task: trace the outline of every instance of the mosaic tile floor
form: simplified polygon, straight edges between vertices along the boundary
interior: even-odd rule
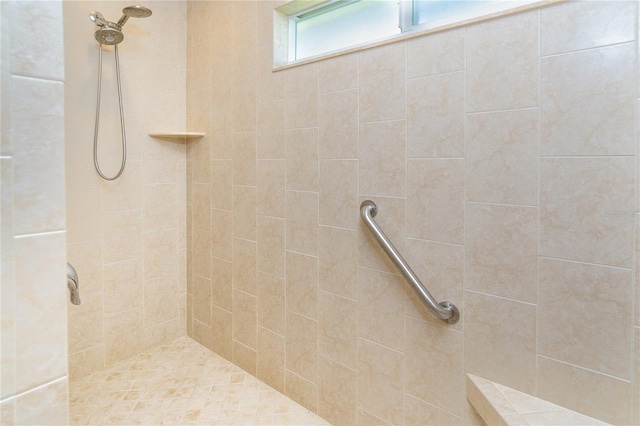
[[[226,360],[189,338],[183,337],[170,344],[121,362],[106,370],[97,372],[70,383],[70,425],[314,425],[329,425],[324,420]]]

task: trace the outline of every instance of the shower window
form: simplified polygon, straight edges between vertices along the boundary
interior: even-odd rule
[[[276,9],[274,16],[274,67],[283,66],[303,60],[346,50],[350,50],[393,39],[402,35],[426,31],[479,20],[485,17],[498,15],[553,2],[547,0],[329,0],[294,0]]]

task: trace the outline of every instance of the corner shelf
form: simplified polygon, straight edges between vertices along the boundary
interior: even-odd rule
[[[184,139],[184,140],[201,138],[205,136],[205,132],[149,132],[149,136],[156,138],[173,139]]]

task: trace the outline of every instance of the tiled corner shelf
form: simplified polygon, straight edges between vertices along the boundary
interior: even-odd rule
[[[513,426],[530,425],[608,425],[606,423],[510,388],[467,373],[466,384],[466,394],[467,398],[487,425]]]
[[[181,139],[185,140],[192,139],[201,138],[205,136],[205,132],[149,132],[149,136],[157,138]]]

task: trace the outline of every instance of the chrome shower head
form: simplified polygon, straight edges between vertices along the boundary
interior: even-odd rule
[[[112,28],[108,26],[103,26],[94,33],[94,36],[99,43],[106,45],[114,45],[118,44],[124,40],[124,34],[120,30]]]
[[[119,20],[117,25],[121,27],[125,24],[130,17],[139,18],[144,18],[148,17],[152,15],[152,11],[145,7],[136,5],[126,7],[122,10],[123,14]]]

